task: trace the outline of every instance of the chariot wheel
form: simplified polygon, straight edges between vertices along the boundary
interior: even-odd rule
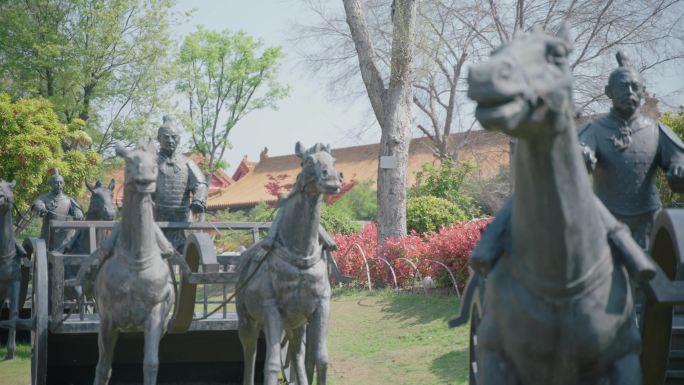
[[[656,218],[651,232],[651,256],[660,268],[653,280],[645,286],[646,291],[651,293],[656,289],[675,298],[664,303],[653,301],[653,293],[641,308],[642,346],[641,362],[644,384],[652,384],[656,385],[676,383],[684,376],[684,371],[681,366],[684,362],[684,329],[681,325],[684,318],[684,313],[682,307],[674,304],[681,303],[681,286],[669,286],[676,281],[684,281],[684,210],[678,209],[668,209],[660,212]]]
[[[484,279],[480,274],[472,272],[461,297],[461,305],[460,314],[448,322],[449,327],[457,327],[469,325],[469,348],[468,371],[469,385],[477,385],[477,376],[478,372],[477,357],[477,348],[478,342],[477,331],[483,315],[483,309]]]
[[[47,251],[44,240],[35,238],[29,238],[26,242],[30,242],[33,256],[32,270],[31,309],[31,319],[32,323],[31,336],[31,385],[46,385],[47,365],[48,321],[48,274]]]
[[[169,324],[168,330],[170,334],[179,333],[184,333],[189,329],[193,319],[197,285],[197,282],[191,282],[185,274],[181,274],[177,292],[177,296],[173,316]],[[200,266],[212,266],[219,267],[213,242],[207,233],[199,232],[191,234],[187,237],[183,256],[192,273],[197,273]]]
[[[18,308],[20,312],[25,305],[28,293],[29,284],[31,273],[31,268],[28,266],[22,266],[20,271],[21,277],[20,290]]]
[[[477,335],[477,331],[481,318],[481,298],[479,297],[479,293],[476,292],[474,296],[470,312],[470,317],[469,350],[469,369],[468,371],[469,385],[477,385],[477,375],[478,371],[477,362],[477,346],[478,342]]]

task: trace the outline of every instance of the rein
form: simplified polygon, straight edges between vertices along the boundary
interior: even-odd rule
[[[227,299],[223,301],[213,310],[200,318],[193,318],[193,321],[198,321],[206,319],[217,312],[228,304],[233,300],[236,296],[251,280],[261,267],[261,265],[265,262],[267,258],[271,253],[273,249],[269,249],[266,253],[260,260],[257,265],[244,282],[240,286],[236,287],[235,291]],[[188,270],[190,268],[185,260],[181,258],[185,264]],[[174,284],[177,284],[174,276]]]

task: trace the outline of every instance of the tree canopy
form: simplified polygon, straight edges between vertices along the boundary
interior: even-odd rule
[[[167,98],[164,90],[171,74],[169,58],[173,42],[169,37],[173,0],[28,0],[22,1],[0,2],[0,78],[0,92],[8,92],[13,98],[28,97],[41,97],[51,101],[61,121],[68,124],[79,118],[85,123],[84,128],[93,139],[93,147],[100,155],[112,148],[117,140],[136,142],[151,132],[154,124],[151,118],[159,113]]]
[[[229,134],[239,121],[252,111],[265,108],[277,108],[277,102],[289,94],[289,88],[279,84],[276,79],[283,53],[280,47],[265,47],[263,42],[253,38],[242,31],[232,32],[225,30],[220,32],[210,31],[200,27],[197,31],[187,36],[182,44],[177,61],[179,67],[177,89],[186,97],[189,120],[185,125],[191,130],[192,146],[208,159],[208,174],[219,166],[226,149],[230,147]]]
[[[684,60],[684,26],[682,22],[682,2],[677,0],[440,0],[418,3],[415,42],[415,78],[413,84],[413,101],[416,113],[413,131],[432,138],[436,156],[457,158],[459,143],[450,143],[450,133],[468,130],[474,127],[475,121],[471,113],[472,107],[465,94],[467,88],[464,81],[468,66],[488,56],[491,51],[515,35],[536,26],[552,29],[565,21],[575,42],[570,62],[574,77],[576,106],[583,115],[605,110],[609,104],[603,92],[609,72],[615,68],[614,53],[620,49],[629,54],[638,70],[648,77],[659,72],[669,64],[680,63]],[[357,65],[353,37],[346,25],[346,18],[341,6],[335,2],[316,0],[305,0],[320,22],[299,27],[298,38],[311,71],[324,74],[335,96],[346,95],[351,98],[362,97],[361,71]],[[368,21],[369,40],[375,48],[373,57],[378,64],[378,73],[386,83],[391,70],[392,15],[396,13],[396,2],[392,0],[359,0],[364,6],[364,15]]]
[[[674,193],[668,184],[663,171],[659,169],[656,181],[663,205],[663,207],[670,208],[684,208],[684,193]],[[680,107],[677,111],[671,112],[666,112],[660,117],[659,121],[670,127],[679,138],[684,138],[684,108]]]
[[[49,190],[48,180],[56,167],[65,180],[65,190],[67,194],[78,196],[84,189],[83,181],[94,176],[100,161],[99,155],[93,151],[74,148],[64,151],[65,143],[75,144],[90,140],[82,130],[82,121],[75,119],[68,125],[61,123],[50,102],[40,99],[23,99],[13,102],[7,94],[0,94],[0,176],[9,181],[14,180],[18,182],[15,188],[15,207],[18,212],[26,212],[35,197]]]

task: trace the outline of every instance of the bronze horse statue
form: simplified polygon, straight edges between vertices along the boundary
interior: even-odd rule
[[[280,200],[280,211],[268,238],[254,245],[243,253],[240,275],[237,285],[236,305],[239,321],[238,330],[244,353],[244,385],[253,385],[257,338],[263,327],[267,347],[263,385],[276,385],[281,367],[281,344],[284,338],[288,345],[288,358],[294,362],[294,382],[299,385],[311,384],[315,367],[318,385],[326,384],[328,356],[326,339],[329,319],[331,290],[328,275],[327,262],[319,236],[320,210],[323,195],[339,193],[343,176],[335,170],[335,161],[330,152],[330,147],[319,143],[307,150],[298,142],[294,151],[302,160],[302,169],[290,194]]]
[[[20,273],[21,263],[20,259],[23,249],[16,242],[14,235],[13,226],[12,211],[14,203],[14,196],[13,192],[16,182],[7,182],[0,179],[0,309],[5,301],[9,301],[9,321],[17,320],[19,315],[21,272]],[[13,325],[8,331],[7,351],[4,359],[13,359],[16,351],[16,329]]]
[[[514,162],[515,176],[515,191],[507,208],[507,239],[494,240],[505,244],[497,249],[506,253],[492,266],[485,283],[483,316],[477,332],[477,361],[478,385],[581,385],[588,384],[633,385],[642,384],[639,360],[640,338],[634,318],[634,304],[626,265],[640,258],[619,253],[641,253],[640,247],[629,237],[620,238],[621,244],[610,243],[613,230],[622,228],[593,193],[581,154],[573,119],[572,76],[568,60],[573,45],[563,25],[555,36],[538,30],[520,35],[493,52],[489,61],[472,67],[468,77],[469,97],[477,102],[476,117],[485,129],[502,131],[518,139]]]
[[[94,185],[85,180],[86,187],[91,194],[88,210],[85,215],[85,220],[92,221],[114,221],[116,214],[116,207],[114,203],[113,195],[115,186],[115,181],[113,178],[107,186],[103,185],[99,179]],[[89,254],[89,248],[90,238],[88,230],[78,230],[65,248],[64,252],[72,254]],[[98,230],[97,236],[98,242],[104,238],[105,233]]]
[[[175,298],[170,266],[164,258],[174,254],[173,247],[164,236],[154,220],[152,195],[156,188],[157,172],[156,149],[152,143],[129,150],[117,146],[116,153],[125,159],[124,199],[121,214],[121,222],[113,229],[112,234],[95,252],[100,260],[94,287],[100,320],[100,328],[98,336],[99,357],[94,385],[104,385],[109,381],[114,350],[120,331],[144,331],[144,360],[143,365],[144,385],[155,385],[159,365],[158,352],[160,340],[167,328]]]
[[[113,178],[107,186],[103,185],[99,179],[94,185],[86,180],[85,183],[86,187],[91,194],[89,206],[85,216],[85,220],[94,221],[114,221],[116,214],[116,207],[114,203],[113,194],[115,186],[115,181]],[[90,254],[90,235],[88,229],[79,229],[64,247],[64,254]],[[80,286],[72,287],[65,287],[65,299],[74,299],[80,298],[81,290]],[[64,267],[65,275],[65,279],[70,279],[75,278],[78,271],[78,266],[70,265]],[[108,230],[102,229],[98,229],[96,234],[97,240],[97,244],[106,237]],[[87,293],[87,297],[91,297],[92,293]]]

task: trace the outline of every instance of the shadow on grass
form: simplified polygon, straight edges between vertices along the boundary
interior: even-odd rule
[[[468,349],[458,349],[442,355],[434,359],[430,365],[430,372],[437,376],[446,383],[456,380],[456,382],[466,382],[468,379]]]
[[[459,310],[459,301],[456,296],[433,295],[429,295],[414,293],[400,293],[386,292],[385,297],[385,305],[382,311],[388,314],[383,319],[405,322],[412,324],[423,324],[438,320],[445,322],[457,315]]]

